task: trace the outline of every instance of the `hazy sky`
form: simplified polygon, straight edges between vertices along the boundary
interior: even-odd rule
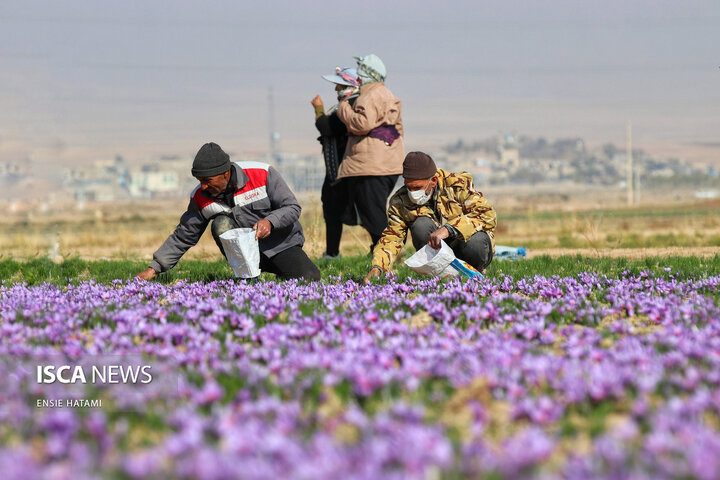
[[[329,107],[334,101],[332,85],[319,78],[337,66],[354,66],[353,55],[376,53],[388,68],[387,86],[402,100],[407,149],[433,148],[461,137],[472,141],[507,131],[551,138],[581,136],[592,142],[612,141],[623,144],[626,120],[632,119],[636,144],[720,142],[720,1],[477,1],[295,2],[87,1],[1,1],[0,6],[0,160],[28,157],[53,164],[123,155],[132,160],[147,159],[161,153],[191,155],[206,141],[215,141],[234,153],[264,152],[268,147],[268,87],[274,87],[276,124],[283,151],[319,152],[310,99],[319,92]]]

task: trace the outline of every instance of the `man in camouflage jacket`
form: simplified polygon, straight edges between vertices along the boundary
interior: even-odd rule
[[[404,185],[390,198],[388,212],[388,225],[374,250],[371,270],[366,277],[366,281],[389,271],[406,241],[409,229],[416,251],[428,243],[433,248],[440,248],[442,239],[452,248],[456,256],[481,271],[491,262],[494,252],[494,230],[497,223],[496,212],[479,191],[475,191],[471,175],[467,173],[452,173],[437,168],[431,157],[421,152],[411,152],[406,157],[403,164]]]

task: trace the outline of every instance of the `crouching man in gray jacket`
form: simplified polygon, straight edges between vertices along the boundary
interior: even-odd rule
[[[278,172],[267,164],[256,162],[230,162],[229,156],[216,143],[205,143],[195,156],[191,174],[201,182],[192,193],[188,207],[175,230],[154,254],[154,260],[147,269],[139,273],[137,277],[147,280],[174,267],[185,252],[199,241],[208,224],[212,221],[211,232],[221,252],[225,255],[220,239],[221,234],[231,229],[241,227],[254,229],[259,243],[261,270],[276,274],[284,279],[301,278],[308,280],[320,280],[320,272],[303,250],[304,238],[299,219],[301,208],[295,197]]]

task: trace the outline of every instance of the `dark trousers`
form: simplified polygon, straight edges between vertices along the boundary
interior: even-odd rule
[[[469,241],[465,242],[461,236],[451,241],[446,242],[454,252],[456,257],[465,261],[478,270],[481,271],[489,265],[493,257],[491,241],[486,232],[480,231],[472,235]],[[431,233],[441,227],[430,217],[418,217],[410,227],[411,235],[413,244],[416,250],[423,248],[423,246],[428,244]]]
[[[360,223],[371,236],[372,243],[370,251],[374,248],[388,224],[387,215],[387,200],[397,181],[399,175],[387,175],[383,176],[368,176],[350,177],[344,180],[348,193],[348,208],[342,222],[351,226],[357,224],[356,216],[359,217]]]
[[[333,257],[339,255],[340,242],[342,235],[343,225],[340,221],[326,220],[326,254]]]
[[[326,254],[332,256],[337,256],[339,253],[339,248],[343,229],[342,216],[347,206],[347,190],[343,180],[333,185],[326,177],[321,190],[321,199],[323,211],[323,215],[326,225]]]
[[[300,246],[293,246],[276,254],[272,257],[268,257],[262,252],[260,252],[260,269],[277,275],[283,279],[289,279],[296,278],[316,281],[320,280],[320,273],[318,268],[309,258]],[[218,247],[225,257],[225,253],[219,236],[231,229],[238,228],[238,226],[234,219],[226,215],[219,215],[213,219],[211,226],[211,231],[214,239]]]

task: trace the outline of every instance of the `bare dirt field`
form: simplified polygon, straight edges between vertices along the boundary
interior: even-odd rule
[[[716,255],[720,255],[720,246],[714,246],[712,247],[696,247],[692,248],[682,247],[662,247],[644,248],[592,249],[583,248],[577,249],[568,249],[566,248],[530,250],[527,255],[530,258],[546,255],[553,257],[569,255],[579,255],[584,257],[599,258],[603,257],[612,258],[627,258],[631,259],[655,257],[695,256],[705,258],[712,257]]]
[[[629,257],[690,255],[711,256],[720,253],[720,200],[699,202],[686,192],[647,192],[638,206],[628,207],[621,190],[598,187],[577,187],[561,190],[557,187],[540,185],[531,187],[500,186],[484,193],[497,210],[499,221],[495,236],[497,245],[524,246],[531,257],[545,254],[553,256],[581,254],[590,257]],[[0,258],[28,259],[37,257],[99,259],[151,259],[153,253],[174,229],[187,203],[181,199],[138,203],[107,203],[41,206],[30,204],[0,205],[8,214],[0,218]],[[311,258],[321,257],[325,248],[325,229],[318,195],[306,194],[299,198],[303,207],[301,219],[306,238],[305,250]],[[341,256],[367,255],[371,240],[361,226],[345,227],[341,247]],[[206,232],[198,244],[187,253],[187,258],[206,259],[221,258],[210,233]]]

